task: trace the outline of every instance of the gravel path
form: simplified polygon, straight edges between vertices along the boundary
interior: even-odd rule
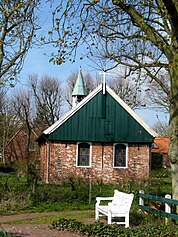
[[[62,212],[51,212],[47,213],[32,213],[24,214],[9,216],[0,216],[0,228],[1,228],[7,232],[15,234],[21,237],[81,237],[81,235],[66,231],[62,231],[52,230],[49,228],[48,224],[6,224],[4,223],[8,221],[23,220],[33,218],[41,216],[46,216],[62,214]]]
[[[2,224],[1,226],[6,232],[15,234],[21,237],[80,237],[82,236],[71,232],[65,231],[50,230],[48,226],[49,225],[43,224],[37,225],[31,224],[27,224],[17,225],[19,224],[14,225]]]

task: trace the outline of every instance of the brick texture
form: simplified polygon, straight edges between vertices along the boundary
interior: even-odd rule
[[[92,159],[90,168],[81,167],[77,167],[76,163],[77,143],[59,143],[43,144],[41,147],[41,175],[44,181],[51,183],[57,183],[68,177],[77,177],[87,178],[90,176],[93,182],[100,181],[107,183],[116,183],[122,180],[145,180],[149,178],[150,168],[150,157],[151,153],[149,144],[128,144],[128,168],[113,168],[113,144],[92,143]]]

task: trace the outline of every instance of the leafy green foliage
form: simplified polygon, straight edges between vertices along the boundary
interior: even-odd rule
[[[159,153],[152,153],[151,168],[152,169],[157,170],[161,168],[162,167],[162,163],[163,155]]]
[[[2,230],[0,230],[0,237],[21,237],[16,235],[8,233]]]
[[[8,173],[15,172],[15,168],[13,167],[12,167],[11,163],[8,163],[4,164],[0,163],[0,172],[3,173]]]
[[[134,193],[134,201],[132,205],[132,210],[138,210],[138,198],[139,190],[144,190],[148,194],[163,196],[166,194],[171,194],[171,179],[169,171],[166,171],[161,169],[153,172],[151,177],[149,181],[143,181],[137,182],[133,180],[127,181],[123,181],[119,183],[115,184],[104,184],[98,180],[96,183],[92,183],[91,194],[91,201],[89,204],[89,185],[88,181],[76,177],[72,177],[69,179],[63,180],[63,182],[59,184],[46,184],[38,181],[34,194],[25,177],[19,177],[15,175],[11,174],[0,174],[0,197],[1,201],[0,206],[0,212],[3,213],[25,211],[33,211],[37,212],[50,211],[77,210],[93,209],[96,201],[96,196],[112,196],[114,189],[130,193],[130,192]]]
[[[157,225],[151,224],[147,225],[143,225],[139,228],[135,227],[128,228],[124,228],[121,226],[113,225],[109,225],[101,223],[91,224],[84,224],[74,219],[67,219],[63,218],[53,222],[51,226],[51,229],[63,230],[67,230],[73,232],[82,234],[86,236],[107,237],[130,237],[134,236],[141,237],[147,236],[156,237],[160,236],[165,237],[172,237],[177,236],[178,232],[178,227],[173,224],[171,225],[167,225],[163,224]]]

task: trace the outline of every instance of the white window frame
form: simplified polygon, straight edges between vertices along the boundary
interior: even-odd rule
[[[126,143],[114,143],[113,150],[113,167],[116,168],[120,168],[118,169],[123,168],[121,169],[125,168],[124,169],[128,168],[128,144]],[[115,153],[115,149],[116,145],[118,145],[119,144],[127,146],[126,147],[126,165],[124,166],[114,166]]]
[[[87,168],[91,167],[91,163],[92,153],[92,143],[88,142],[78,142],[77,145],[76,160],[76,167],[80,167],[83,168],[87,167]],[[87,166],[78,165],[78,160],[79,148],[78,150],[79,144],[81,144],[82,143],[86,143],[90,145],[90,150],[89,161],[89,165]]]

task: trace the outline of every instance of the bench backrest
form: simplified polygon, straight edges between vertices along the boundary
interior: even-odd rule
[[[121,212],[129,212],[129,211],[131,207],[134,195],[132,193],[130,194],[126,194],[128,193],[121,192],[117,190],[114,190],[114,194],[112,202],[112,210],[113,208],[114,212],[117,212],[118,209],[120,213]]]

